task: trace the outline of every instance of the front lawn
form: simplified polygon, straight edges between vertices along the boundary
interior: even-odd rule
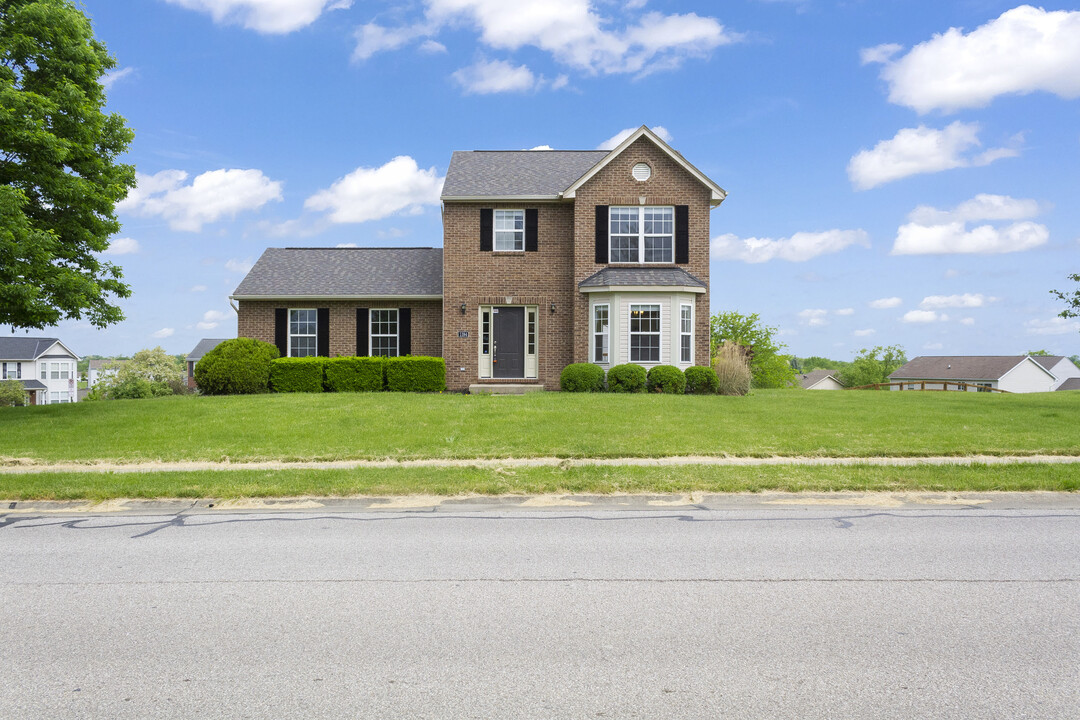
[[[183,396],[145,400],[94,402],[21,408],[0,408],[0,458],[27,458],[42,462],[230,460],[288,460],[543,457],[646,457],[684,455],[785,456],[890,456],[1080,454],[1080,393],[1067,392],[1021,395],[961,393],[844,391],[760,391],[745,397],[538,393],[522,396],[477,396],[382,393],[364,394],[292,394],[228,397]]]

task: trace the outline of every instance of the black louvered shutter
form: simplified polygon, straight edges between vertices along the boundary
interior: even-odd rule
[[[317,308],[317,336],[316,341],[317,355],[323,357],[329,357],[330,312],[328,308]]]
[[[356,313],[356,356],[363,357],[369,355],[369,308],[357,308]]]
[[[608,219],[608,206],[604,205],[597,205],[595,208],[595,262],[599,264],[607,264],[609,260]]]
[[[492,251],[493,247],[493,209],[489,208],[482,208],[480,211],[480,251]]]
[[[275,308],[275,343],[282,357],[288,357],[288,342],[289,320],[287,308]]]
[[[525,246],[524,248],[526,252],[536,252],[538,249],[538,209],[525,209]]]
[[[398,352],[399,356],[411,355],[411,308],[399,308],[398,313]]]
[[[675,208],[675,264],[685,264],[689,263],[689,208],[685,205],[677,205]]]

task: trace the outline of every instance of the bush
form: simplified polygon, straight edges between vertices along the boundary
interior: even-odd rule
[[[144,377],[129,376],[113,383],[105,389],[105,396],[109,399],[117,400],[128,399],[144,399],[156,396],[153,384]]]
[[[293,358],[275,358],[271,363],[270,386],[273,391],[278,393],[293,392],[301,392],[314,393],[323,391],[323,378],[326,359],[322,357],[311,357]]]
[[[446,388],[446,368],[444,359],[435,357],[417,357],[407,356],[390,358],[385,359],[386,384],[388,391],[405,392],[440,392]]]
[[[713,367],[718,379],[718,393],[724,395],[746,395],[749,391],[752,377],[752,373],[744,349],[735,343],[726,341],[718,349],[713,361]]]
[[[0,407],[20,406],[24,406],[28,404],[28,395],[22,383],[17,380],[9,380],[0,382]]]
[[[385,357],[339,357],[327,360],[325,366],[325,383],[327,391],[336,392],[363,392],[382,391],[385,386]]]
[[[604,372],[599,366],[589,363],[574,363],[565,367],[560,376],[560,388],[567,392],[603,392]]]
[[[715,371],[711,367],[696,366],[692,366],[685,371],[686,385],[685,392],[688,394],[713,394],[717,393],[719,385],[719,380]]]
[[[686,386],[686,378],[684,372],[677,367],[668,365],[658,365],[650,369],[647,374],[647,392],[670,394],[683,394]]]
[[[201,393],[212,395],[252,394],[269,392],[271,362],[279,357],[280,353],[275,345],[249,338],[238,338],[224,341],[208,352],[195,366],[194,376]]]
[[[634,393],[645,392],[647,380],[646,370],[641,366],[636,364],[629,363],[612,367],[607,373],[608,388],[611,392]]]

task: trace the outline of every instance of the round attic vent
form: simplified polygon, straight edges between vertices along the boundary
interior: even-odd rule
[[[636,181],[647,181],[651,176],[651,169],[649,165],[645,163],[637,163],[632,170],[632,175]]]

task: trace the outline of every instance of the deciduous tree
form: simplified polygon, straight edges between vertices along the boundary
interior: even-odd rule
[[[894,346],[878,346],[871,349],[863,349],[859,351],[854,359],[848,367],[841,371],[839,380],[847,387],[856,387],[866,385],[889,382],[888,376],[908,361],[903,347]]]
[[[1080,288],[1070,293],[1056,290],[1052,290],[1051,293],[1066,304],[1066,308],[1058,316],[1065,318],[1080,317]],[[1067,277],[1075,282],[1080,283],[1080,274],[1071,274]]]
[[[750,366],[754,388],[778,388],[793,387],[796,381],[795,373],[791,366],[791,358],[780,353],[786,346],[773,340],[778,328],[766,326],[755,312],[746,316],[736,312],[728,312],[715,314],[710,319],[710,336],[711,353],[714,358],[725,340],[746,347],[752,347],[753,351]]]

